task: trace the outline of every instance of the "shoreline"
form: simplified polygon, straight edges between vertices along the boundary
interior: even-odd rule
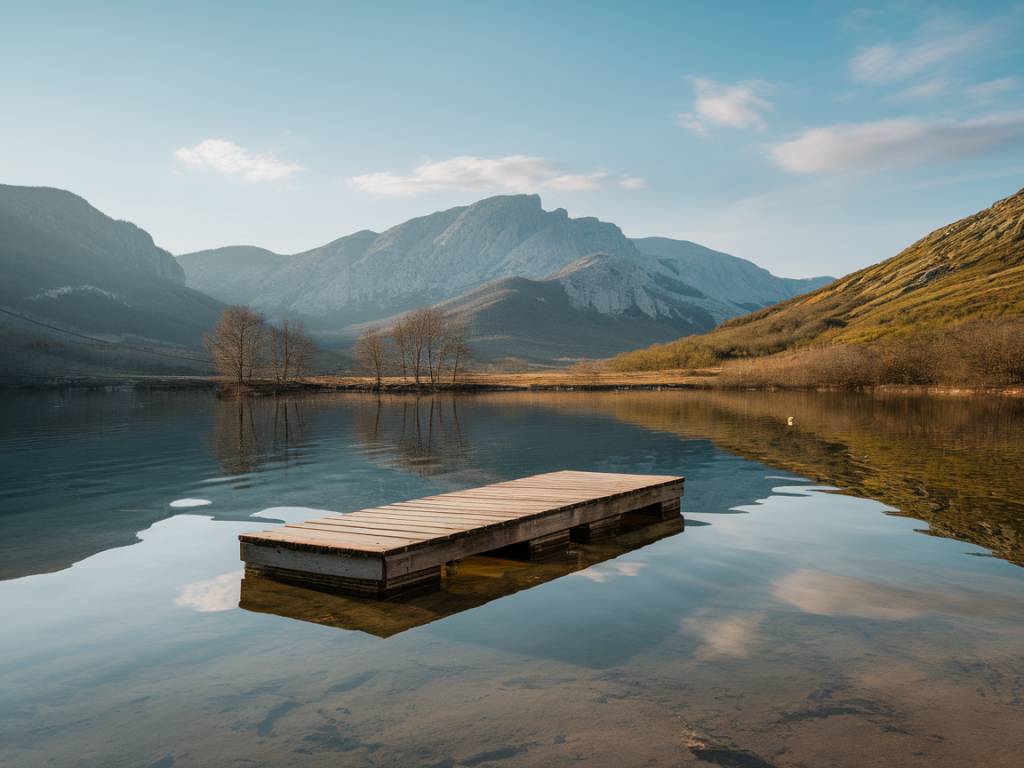
[[[371,378],[356,376],[316,376],[284,386],[262,381],[245,387],[241,392],[233,390],[214,377],[174,376],[56,376],[51,379],[11,380],[0,383],[0,388],[9,391],[41,391],[64,390],[102,391],[148,390],[155,391],[216,390],[219,396],[279,396],[283,395],[345,392],[424,395],[438,393],[529,392],[569,392],[662,391],[680,390],[697,391],[798,392],[858,392],[876,395],[927,395],[941,397],[967,397],[984,395],[1010,397],[1024,397],[1024,387],[1019,385],[997,386],[911,385],[883,384],[864,387],[810,386],[790,387],[768,386],[725,386],[717,382],[717,370],[632,373],[628,374],[560,372],[490,373],[470,374],[458,382],[444,382],[433,385],[393,379],[385,380],[379,388]]]

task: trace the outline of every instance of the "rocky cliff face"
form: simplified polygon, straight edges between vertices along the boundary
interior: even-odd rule
[[[761,308],[812,290],[831,282],[834,278],[825,276],[800,279],[778,277],[749,261],[710,249],[693,242],[659,237],[649,237],[631,240],[638,250],[655,258],[662,269],[695,287],[707,296],[726,301],[735,307],[746,311]]]
[[[614,256],[602,253],[590,255],[577,260],[549,278],[562,284],[574,307],[610,315],[641,314],[652,319],[685,317],[703,325],[714,326],[716,314],[729,314],[729,309],[692,286],[670,274],[666,274],[654,260],[642,256],[632,257]],[[700,320],[691,317],[695,306],[703,309]]]
[[[253,252],[251,263],[242,268],[234,248],[180,255],[179,261],[187,270],[189,285],[224,300],[243,300],[272,314],[297,314],[329,325],[383,316],[413,306],[443,300],[503,276],[545,277],[580,256],[597,251],[620,254],[635,254],[635,250],[617,227],[594,219],[570,219],[565,210],[545,211],[536,195],[491,197],[474,204],[415,218],[379,234],[369,231],[358,232],[311,251],[273,258]]]
[[[597,254],[580,258],[558,273],[542,279],[500,278],[438,305],[472,329],[474,352],[479,359],[515,357],[538,363],[564,363],[608,356],[636,347],[636,340],[667,341],[684,334],[700,333],[714,327],[717,319],[700,304],[699,292],[684,284],[659,283],[655,275],[628,257]]]

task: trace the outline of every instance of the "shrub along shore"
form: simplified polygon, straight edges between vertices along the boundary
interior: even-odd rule
[[[868,342],[790,348],[781,351],[738,342],[736,338],[693,337],[620,355],[609,362],[609,369],[622,373],[691,367],[719,369],[712,386],[738,388],[752,387],[860,389],[887,385],[962,388],[1012,388],[1024,385],[1024,318],[1015,317],[967,322],[960,325],[911,331]]]

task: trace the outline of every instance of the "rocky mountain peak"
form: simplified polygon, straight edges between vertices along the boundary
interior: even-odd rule
[[[683,327],[707,329],[717,321],[792,295],[791,286],[748,262],[689,243],[667,240],[657,243],[660,256],[642,252],[615,224],[590,216],[572,218],[565,208],[546,211],[538,194],[496,196],[411,219],[377,235],[364,230],[302,254],[254,262],[252,270],[221,269],[215,259],[205,259],[202,253],[182,257],[192,286],[223,300],[247,302],[271,315],[304,316],[311,328],[336,332],[347,325],[386,318],[409,308],[475,294],[484,285],[486,295],[509,297],[510,285],[495,283],[507,278],[530,281],[513,286],[518,301],[559,298],[565,311],[594,312],[615,318],[642,317],[651,322],[686,320]],[[689,278],[691,272],[711,289],[707,290]],[[733,300],[731,293],[735,286],[742,298]]]

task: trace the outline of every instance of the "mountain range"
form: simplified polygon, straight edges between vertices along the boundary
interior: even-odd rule
[[[811,290],[831,278],[791,279],[777,277],[745,260],[686,241],[657,238],[628,239],[616,225],[589,217],[572,219],[564,209],[545,211],[537,195],[501,196],[415,218],[380,233],[363,230],[302,253],[286,255],[251,246],[235,246],[172,256],[135,224],[112,219],[73,193],[51,188],[2,185],[0,189],[0,260],[5,280],[0,285],[0,330],[8,369],[68,367],[68,361],[87,372],[131,364],[143,370],[199,367],[201,342],[227,304],[248,304],[272,318],[303,319],[323,347],[344,350],[367,324],[385,324],[411,308],[433,304],[468,324],[475,353],[482,360],[516,357],[548,365],[601,356],[708,330],[725,320]]]
[[[178,255],[188,285],[226,303],[248,304],[272,316],[302,319],[325,343],[347,344],[364,325],[380,323],[414,307],[437,304],[469,325],[476,354],[485,359],[513,356],[547,363],[606,356],[643,344],[709,330],[722,321],[814,289],[833,278],[790,279],[777,277],[752,263],[687,241],[658,238],[628,239],[616,225],[590,217],[573,218],[563,209],[545,211],[537,195],[498,196],[410,220],[380,233],[363,230],[308,251],[286,255],[251,246],[234,246]]]

